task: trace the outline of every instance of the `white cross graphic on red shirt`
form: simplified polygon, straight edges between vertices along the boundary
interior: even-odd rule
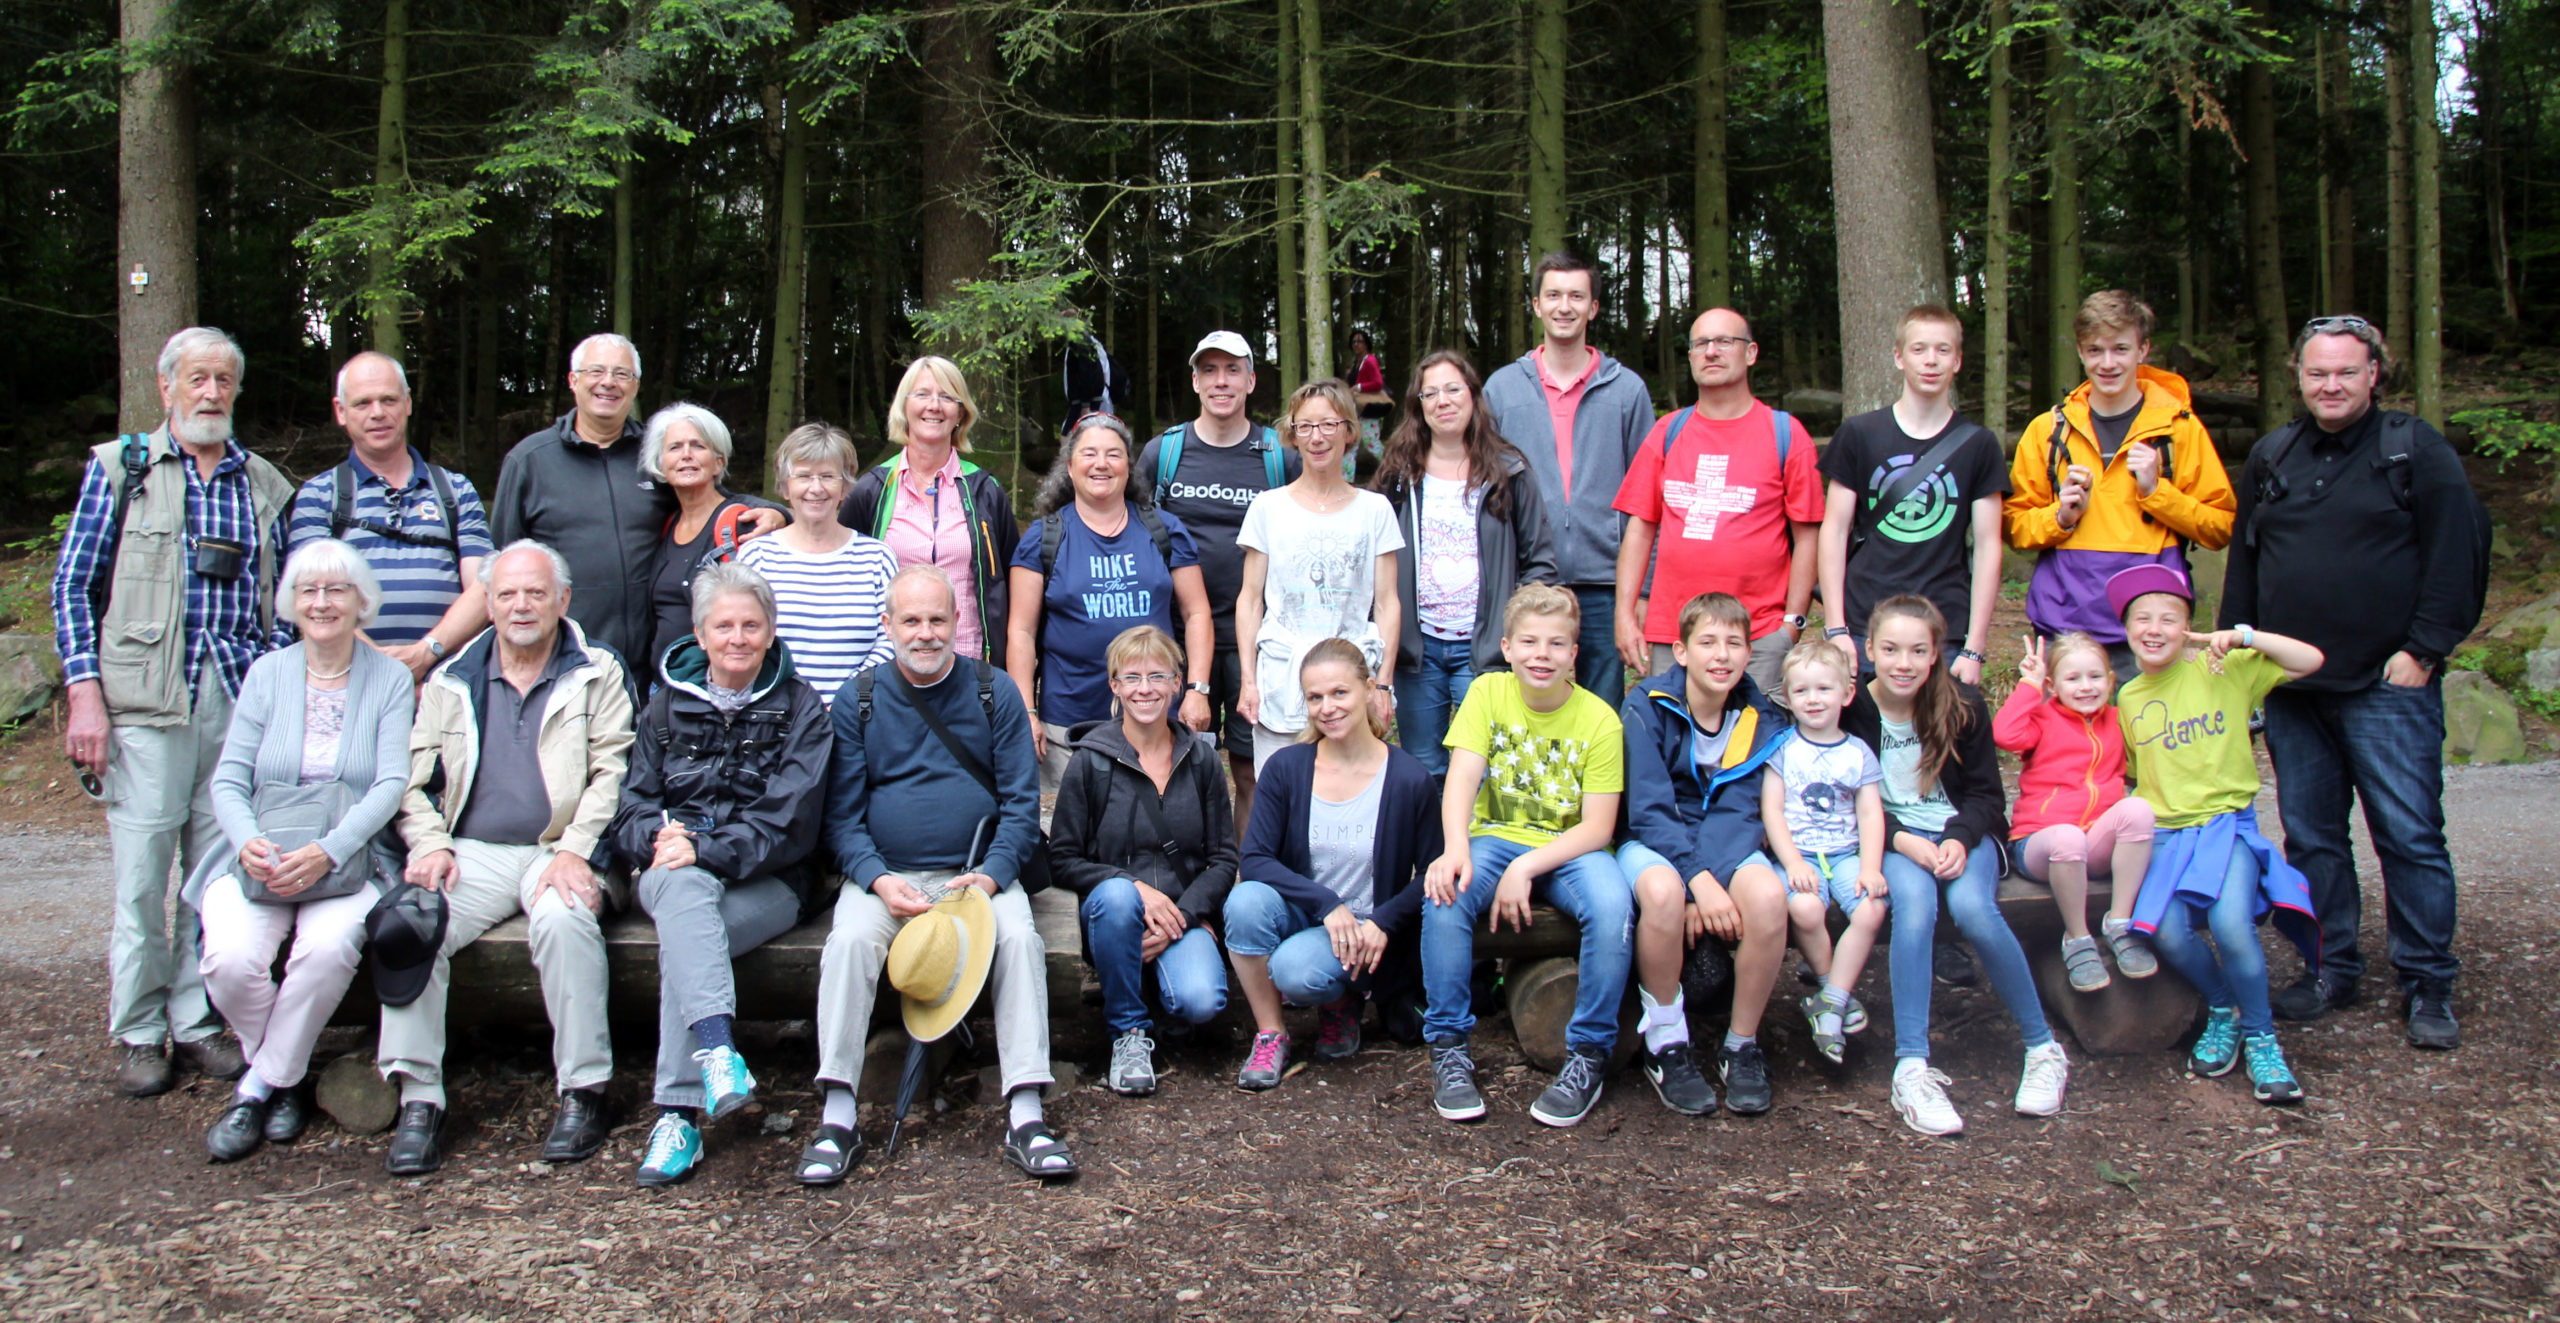
[[[1756,503],[1756,487],[1726,485],[1730,456],[1703,453],[1698,457],[1695,482],[1667,481],[1664,485],[1664,503],[1681,512],[1684,524],[1683,537],[1712,541],[1720,514],[1749,512]]]

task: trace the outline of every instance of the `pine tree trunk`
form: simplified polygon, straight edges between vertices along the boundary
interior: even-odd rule
[[[613,235],[614,239],[611,317],[613,332],[626,338],[632,337],[637,312],[633,306],[636,259],[633,229],[637,207],[637,162],[635,158],[618,162],[613,197]]]
[[[1311,376],[1329,374],[1334,357],[1329,225],[1325,214],[1327,161],[1323,109],[1321,0],[1299,0],[1298,65],[1302,195],[1300,199],[1303,253],[1302,262],[1305,371]]]
[[[807,183],[810,130],[786,85],[781,100],[786,116],[778,185],[777,232],[771,346],[765,402],[763,440],[768,452],[796,424],[802,357],[806,259]],[[731,473],[731,483],[760,489],[763,473]]]
[[[2083,249],[2081,205],[2082,183],[2078,149],[2080,123],[2076,65],[2060,33],[2048,33],[2046,78],[2049,104],[2050,192],[2046,208],[2047,248],[2050,256],[2047,310],[2049,377],[2059,393],[2081,378],[2073,323],[2082,297]]]
[[[2413,325],[2412,306],[2415,253],[2415,225],[2412,168],[2414,123],[2410,96],[2409,21],[2413,0],[2385,0],[2386,30],[2384,39],[2387,136],[2387,185],[2385,341],[2393,359],[2404,365],[2411,361]]]
[[[405,183],[405,128],[409,29],[409,0],[385,0],[382,83],[379,96],[374,181],[376,204],[387,209],[394,205]],[[402,356],[402,316],[407,300],[392,289],[397,277],[394,261],[397,236],[383,235],[368,247],[367,299],[371,349],[398,358]]]
[[[2345,313],[2356,309],[2356,202],[2353,125],[2354,103],[2347,34],[2344,30],[2329,36],[2323,73],[2326,92],[2326,113],[2323,117],[2324,168],[2328,176],[2327,205],[2329,240],[2326,251],[2329,297],[2320,311]]]
[[[1299,222],[1296,173],[1298,166],[1298,0],[1278,0],[1278,92],[1275,185],[1275,232],[1277,236],[1277,308],[1280,390],[1283,395],[1305,379],[1303,353],[1302,296],[1297,246],[1290,240],[1289,229]]]
[[[2445,422],[2442,365],[2443,356],[2442,227],[2440,199],[2441,137],[2437,114],[2437,34],[2431,0],[2411,0],[2410,48],[2414,194],[2414,260],[2412,278],[2412,380],[2418,414],[2441,429]]]
[[[918,225],[924,303],[935,307],[950,298],[956,285],[985,276],[995,239],[988,220],[972,206],[971,195],[985,177],[985,154],[990,142],[986,100],[994,54],[991,34],[981,14],[964,10],[959,0],[932,0],[929,9],[919,107],[923,193]],[[940,344],[932,352],[949,354],[963,351],[965,346]]]
[[[197,314],[195,123],[191,90],[185,70],[173,64],[139,68],[124,78],[120,94],[118,173],[118,355],[120,371],[118,427],[125,432],[148,431],[161,423],[164,411],[157,388],[157,358],[168,337],[195,322]],[[128,47],[149,42],[161,33],[176,6],[175,0],[122,0],[121,37]]]
[[[2011,56],[2008,34],[2012,13],[2009,0],[1992,0],[1988,26],[1995,42],[1988,62],[1988,156],[1985,255],[1983,274],[1984,317],[1981,344],[1983,367],[1982,421],[2005,440],[2009,437],[2011,256],[2012,242],[2012,180],[2015,172],[2011,90]]]
[[[1694,216],[1690,240],[1691,307],[1701,311],[1732,302],[1726,140],[1728,97],[1726,0],[1698,0],[1693,143],[1694,169]],[[1666,284],[1666,304],[1672,303]]]
[[[2183,344],[2194,346],[2200,330],[2199,285],[2197,261],[2197,238],[2200,228],[2196,198],[2194,136],[2192,119],[2183,105],[2173,101],[2179,157],[2180,237],[2177,257],[2178,339]]]
[[[1565,247],[1568,230],[1565,144],[1565,94],[1569,57],[1566,20],[1567,0],[1531,0],[1531,23],[1527,50],[1530,88],[1528,111],[1527,194],[1531,261]]]
[[[2246,159],[2244,193],[2247,224],[2261,429],[2272,430],[2290,416],[2294,392],[2286,365],[2288,345],[2276,139],[2276,107],[2272,64],[2262,60],[2247,64],[2242,73],[2243,149]],[[2273,27],[2272,0],[2258,0],[2255,13],[2262,24]]]
[[[1885,349],[1903,311],[1916,304],[1946,302],[1945,239],[1939,209],[1924,27],[1918,6],[1893,0],[1825,0],[1823,8],[1839,277],[1840,378],[1844,412],[1852,414],[1886,406],[1901,392],[1900,377]]]
[[[546,217],[547,257],[545,268],[545,321],[544,346],[537,378],[545,383],[544,410],[546,417],[558,417],[569,367],[564,354],[564,329],[568,248],[563,217],[555,210]]]

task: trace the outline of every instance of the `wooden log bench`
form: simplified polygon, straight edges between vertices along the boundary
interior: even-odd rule
[[[2163,962],[2158,973],[2146,979],[2129,979],[2116,972],[2111,953],[2107,958],[2111,982],[2096,992],[2078,992],[2070,986],[2061,951],[2063,923],[2047,886],[2013,873],[1999,883],[1998,903],[2001,914],[2023,948],[2049,1018],[2068,1031],[2084,1053],[2092,1055],[2131,1055],[2164,1052],[2194,1029],[2204,1007],[2196,990]],[[2098,926],[2113,896],[2106,880],[2091,879],[2086,903],[2092,932],[2106,945]],[[1952,925],[1942,917],[1942,928]]]

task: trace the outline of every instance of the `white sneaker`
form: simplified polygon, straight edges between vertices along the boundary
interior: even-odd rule
[[[2068,1060],[2064,1048],[2056,1041],[2028,1049],[2025,1055],[2021,1081],[2015,1100],[2015,1110],[2023,1116],[2053,1116],[2062,1110],[2068,1074]]]
[[[1905,1058],[1898,1062],[1893,1079],[1891,1095],[1893,1105],[1907,1126],[1919,1134],[1930,1136],[1947,1136],[1961,1133],[1965,1125],[1945,1093],[1945,1086],[1951,1082],[1948,1076],[1931,1068],[1923,1058]]]

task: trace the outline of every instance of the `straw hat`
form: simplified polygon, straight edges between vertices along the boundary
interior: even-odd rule
[[[992,908],[985,893],[976,886],[956,886],[926,912],[906,921],[891,944],[887,959],[887,978],[900,995],[902,1018],[910,1037],[919,1042],[936,1041],[955,1028],[973,1005],[987,981],[994,951],[995,934]]]

